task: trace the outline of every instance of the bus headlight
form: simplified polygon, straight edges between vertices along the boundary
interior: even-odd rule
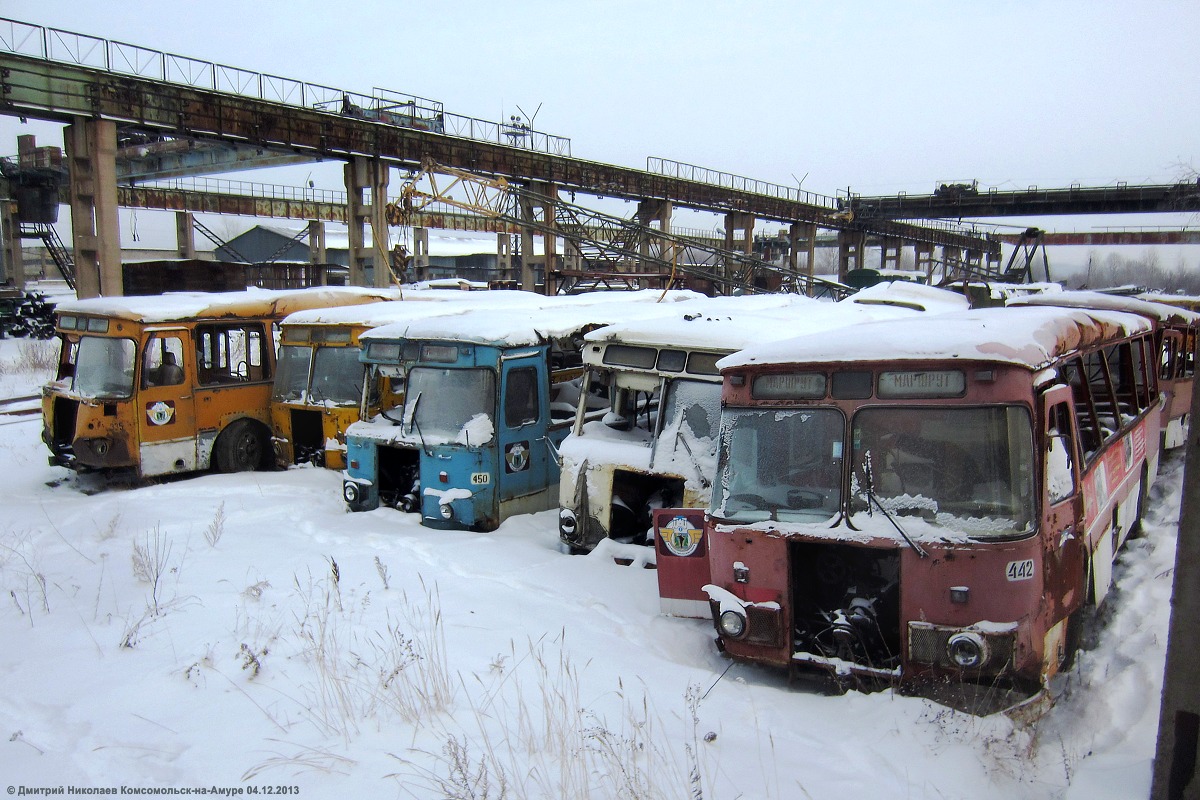
[[[742,613],[732,610],[726,610],[720,614],[719,621],[719,629],[722,634],[731,638],[739,638],[746,632],[746,618]]]
[[[448,503],[443,503],[439,505],[440,513],[443,519],[450,520],[453,518],[453,511],[452,506]]]
[[[359,486],[355,483],[350,481],[345,481],[343,487],[343,497],[347,503],[354,504],[359,501],[361,495]]]
[[[563,508],[559,514],[559,524],[560,536],[569,539],[573,539],[577,530],[577,519],[575,514],[571,509]]]
[[[986,643],[981,636],[973,632],[965,631],[954,634],[946,642],[946,652],[951,662],[961,668],[968,669],[982,666],[988,659],[989,653]]]

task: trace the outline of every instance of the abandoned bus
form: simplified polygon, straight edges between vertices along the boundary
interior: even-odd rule
[[[51,452],[50,463],[81,471],[131,471],[140,478],[216,467],[225,472],[270,466],[269,400],[275,357],[275,324],[291,312],[305,308],[378,302],[388,296],[377,291],[351,288],[318,288],[286,291],[253,290],[225,293],[184,293],[150,297],[97,298],[60,304],[57,327],[61,348],[57,379],[42,388],[43,438]]]
[[[732,657],[830,677],[842,687],[892,685],[936,697],[982,685],[1025,695],[1056,673],[1074,651],[1080,607],[1105,598],[1117,550],[1139,520],[1144,497],[1157,469],[1161,412],[1153,358],[1153,329],[1145,317],[1122,312],[1042,307],[986,309],[863,326],[832,350],[822,338],[810,336],[744,351],[721,361],[724,386],[718,478],[710,514],[686,510],[655,517],[665,536],[706,539],[713,578],[705,590],[722,650]]]
[[[1046,305],[1128,311],[1148,318],[1154,326],[1154,337],[1159,375],[1158,384],[1163,397],[1162,446],[1166,449],[1180,448],[1186,441],[1189,428],[1195,370],[1195,356],[1200,314],[1185,307],[1130,296],[1087,291],[1063,291],[1010,300],[1010,304]]]
[[[433,527],[492,530],[510,515],[550,509],[557,497],[558,469],[555,451],[574,419],[581,367],[579,355],[583,334],[595,327],[635,316],[666,313],[671,304],[656,304],[661,293],[642,291],[611,299],[598,295],[548,299],[545,308],[477,309],[454,317],[440,317],[378,328],[362,335],[364,360],[372,370],[405,382],[404,407],[351,425],[347,432],[347,467],[343,489],[350,510],[370,510],[382,504],[422,513],[422,524]]]
[[[927,309],[964,310],[967,302],[958,294],[915,284],[880,284],[835,304],[793,295],[765,295],[713,298],[689,304],[665,317],[605,327],[587,335],[582,358],[587,369],[581,401],[595,405],[597,394],[609,398],[605,415],[588,414],[581,403],[575,426],[563,444],[559,524],[560,541],[573,553],[589,552],[605,538],[646,543],[654,507],[707,507],[715,471],[721,385],[716,360],[749,345],[885,318],[912,316]],[[695,602],[687,615],[707,615],[707,602]],[[667,613],[683,613],[679,607]]]
[[[281,468],[306,463],[341,470],[345,468],[345,431],[350,424],[378,413],[380,406],[389,407],[402,403],[402,383],[373,370],[365,393],[363,384],[365,366],[360,359],[359,338],[367,329],[429,317],[460,313],[472,307],[501,300],[508,304],[533,304],[545,298],[524,291],[468,292],[456,290],[408,290],[401,301],[354,306],[304,310],[287,316],[280,326],[280,346],[271,402],[271,421],[276,465]]]

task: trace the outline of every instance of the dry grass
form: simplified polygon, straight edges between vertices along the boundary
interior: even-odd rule
[[[0,377],[14,375],[34,377],[40,382],[51,380],[57,371],[59,352],[59,344],[57,340],[37,340],[29,339],[18,342],[16,355],[0,361]]]
[[[303,656],[313,669],[314,680],[302,686],[306,714],[321,732],[342,737],[347,742],[358,733],[362,722],[373,721],[378,725],[395,718],[416,726],[450,706],[454,697],[441,621],[440,603],[436,590],[421,586],[425,592],[422,604],[411,601],[406,593],[401,599],[395,618],[390,610],[382,628],[372,629],[359,623],[354,604],[342,604],[340,571],[331,557],[331,575],[328,580],[302,585],[297,577],[294,586],[303,603],[303,613],[296,618],[298,639],[304,644]],[[363,598],[361,609],[368,605],[370,596]]]
[[[561,636],[527,643],[527,653],[496,657],[485,676],[475,675],[475,693],[465,681],[461,695],[470,704],[439,721],[442,749],[436,753],[415,749],[406,756],[393,755],[403,768],[390,776],[412,797],[436,796],[474,800],[495,800],[506,797],[535,798],[605,798],[702,800],[710,783],[703,774],[698,728],[699,687],[689,687],[685,695],[686,715],[678,718],[692,729],[685,736],[672,736],[642,692],[629,696],[620,681],[616,694],[621,710],[615,723],[588,709],[581,699],[581,673],[565,653]],[[472,720],[474,725],[468,731],[462,723]]]

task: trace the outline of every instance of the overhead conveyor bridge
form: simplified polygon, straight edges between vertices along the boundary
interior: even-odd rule
[[[710,182],[693,173],[641,170],[580,159],[571,154],[569,139],[540,132],[517,120],[497,123],[447,113],[435,100],[378,89],[366,94],[251,71],[82,34],[0,18],[0,114],[57,121],[87,129],[72,133],[72,168],[99,166],[80,180],[99,186],[112,179],[108,144],[90,123],[104,122],[157,136],[235,143],[322,160],[339,159],[365,174],[370,163],[373,177],[355,177],[355,186],[386,188],[386,168],[416,169],[425,159],[476,174],[502,177],[551,195],[561,191],[578,191],[599,196],[669,203],[673,206],[736,215],[748,227],[757,219],[834,230],[864,242],[868,234],[888,241],[965,250],[989,261],[999,260],[1000,243],[970,231],[947,225],[920,225],[884,219],[862,219],[801,193],[767,191],[761,182]],[[96,265],[119,260],[119,244],[97,230],[75,238],[92,249],[79,266],[84,276],[107,269]],[[114,231],[115,211],[93,216]]]

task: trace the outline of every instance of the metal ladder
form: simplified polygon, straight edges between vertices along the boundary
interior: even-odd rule
[[[47,223],[20,223],[19,228],[19,234],[22,239],[36,238],[41,240],[46,248],[60,273],[67,284],[72,290],[76,290],[76,272],[74,262],[70,253],[52,225]]]

